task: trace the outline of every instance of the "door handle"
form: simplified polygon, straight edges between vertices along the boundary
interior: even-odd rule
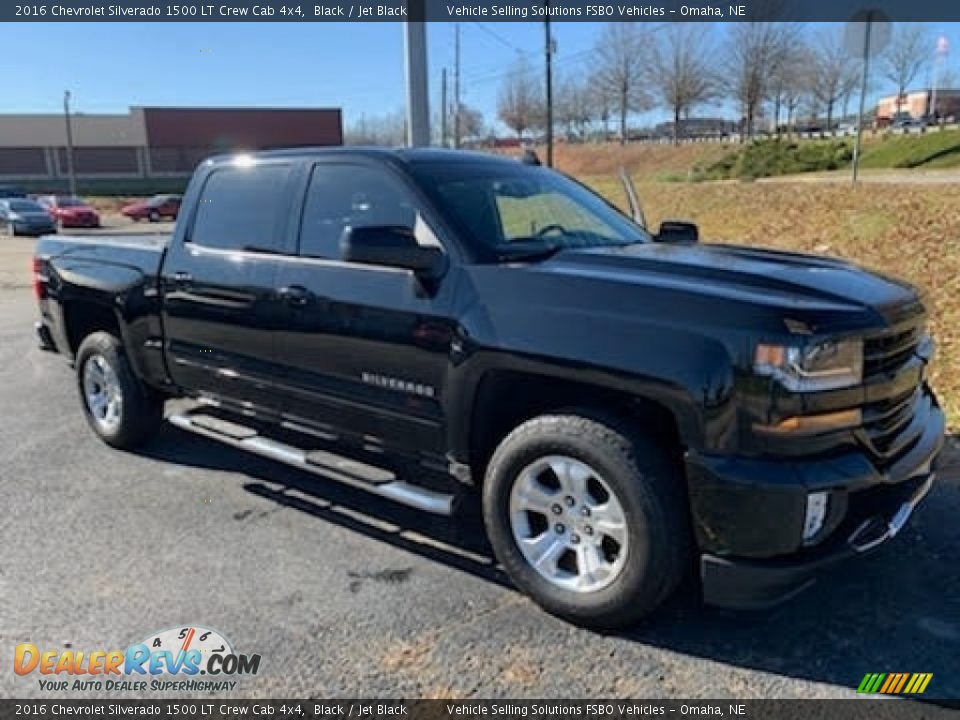
[[[308,304],[314,297],[313,293],[304,287],[297,285],[284,287],[279,290],[279,294],[283,301],[292,306],[302,307]]]

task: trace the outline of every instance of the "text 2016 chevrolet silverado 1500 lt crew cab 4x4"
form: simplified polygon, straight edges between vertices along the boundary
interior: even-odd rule
[[[695,228],[676,223],[653,235],[576,182],[549,169],[491,156],[436,150],[300,149],[204,161],[189,184],[172,238],[43,238],[34,257],[42,342],[72,359],[84,411],[93,430],[110,445],[128,448],[147,438],[161,420],[164,399],[183,396],[198,401],[167,419],[183,428],[431,512],[451,515],[462,502],[479,502],[493,551],[516,585],[550,611],[583,624],[611,627],[630,623],[658,606],[696,566],[706,601],[736,608],[777,602],[807,585],[823,566],[866,552],[896,535],[932,484],[945,418],[924,379],[933,351],[922,300],[911,286],[833,259],[695,241]]]

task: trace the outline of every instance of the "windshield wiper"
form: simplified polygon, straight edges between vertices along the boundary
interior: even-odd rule
[[[549,259],[562,250],[566,249],[566,246],[559,244],[552,244],[542,245],[531,245],[511,247],[507,247],[501,246],[496,248],[497,256],[498,260],[502,262],[517,261],[539,261]]]

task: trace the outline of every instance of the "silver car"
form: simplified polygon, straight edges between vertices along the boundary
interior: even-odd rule
[[[56,233],[56,223],[46,210],[40,205],[32,200],[21,198],[0,199],[0,225],[4,225],[8,234],[13,235],[38,235]]]

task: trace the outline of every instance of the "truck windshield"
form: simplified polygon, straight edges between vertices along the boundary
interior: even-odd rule
[[[597,195],[562,175],[545,168],[518,164],[515,168],[503,162],[456,165],[425,164],[415,168],[414,172],[419,182],[467,238],[499,260],[544,257],[563,249],[603,246],[623,246],[648,241],[649,237],[643,230]]]

